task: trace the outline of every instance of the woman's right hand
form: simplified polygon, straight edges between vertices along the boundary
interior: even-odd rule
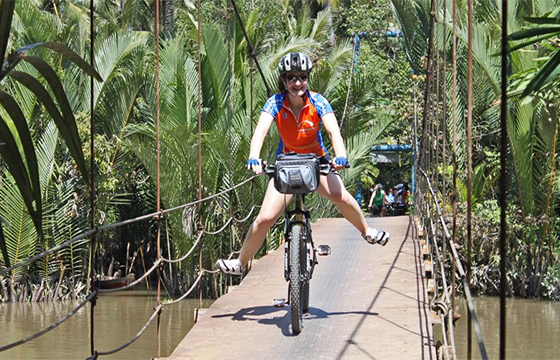
[[[249,158],[246,164],[247,169],[252,170],[255,175],[260,175],[263,171],[262,162],[263,164],[262,159],[252,157],[250,158]]]

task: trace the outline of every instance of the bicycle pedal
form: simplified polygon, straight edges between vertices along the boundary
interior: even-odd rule
[[[284,298],[277,298],[273,299],[273,306],[279,308],[284,307],[286,304],[286,299]]]
[[[320,245],[316,248],[318,256],[327,256],[331,254],[331,250],[330,246],[326,245]]]

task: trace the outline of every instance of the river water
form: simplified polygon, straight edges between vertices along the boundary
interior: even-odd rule
[[[104,294],[99,297],[95,309],[95,346],[97,351],[108,351],[116,348],[132,339],[141,329],[153,313],[153,309],[157,304],[157,297],[148,295],[146,291],[131,290],[112,294]],[[91,306],[88,304],[78,311],[75,315],[53,330],[25,344],[0,353],[0,359],[58,359],[85,359],[90,356],[90,322]],[[0,304],[0,347],[27,337],[57,321],[74,308],[79,302],[51,302],[47,303]],[[161,357],[168,357],[194,324],[194,310],[199,307],[199,300],[184,300],[180,302],[164,307],[161,318]],[[150,359],[157,356],[157,317],[137,341],[125,349],[113,355],[101,356],[98,359]],[[203,299],[203,307],[208,307],[213,301]]]
[[[506,360],[537,360],[560,359],[560,302],[520,299],[506,299]],[[499,347],[500,299],[496,297],[482,297],[474,299],[476,313],[481,329],[487,353],[489,359],[499,359]],[[455,333],[458,359],[467,359],[467,313],[465,301],[461,301],[459,313],[463,316],[456,324]],[[472,341],[472,349],[473,359],[481,359],[479,347],[473,328]]]
[[[507,299],[507,358],[512,360],[519,359],[525,360],[560,359],[560,303],[534,300]],[[144,291],[127,291],[99,297],[95,310],[95,346],[98,351],[110,351],[128,341],[137,334],[152,314],[157,301],[155,296],[150,296]],[[75,315],[57,328],[38,338],[18,347],[0,353],[0,359],[86,359],[90,354],[90,306],[86,305]],[[62,317],[75,307],[75,302],[0,304],[0,346],[20,340],[48,326]],[[185,300],[163,308],[161,329],[161,357],[168,357],[194,324],[194,311],[199,305],[198,300]],[[475,298],[475,305],[489,359],[499,359],[499,298]],[[157,356],[156,320],[154,320],[143,335],[131,346],[113,355],[98,357],[102,359],[150,359]],[[457,324],[455,331],[458,359],[466,359],[466,343],[467,314],[464,301],[460,301],[460,311],[463,317]],[[473,359],[481,359],[476,339],[473,334]],[[208,307],[212,301],[205,300],[202,307]]]

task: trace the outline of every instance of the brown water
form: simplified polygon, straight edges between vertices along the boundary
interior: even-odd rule
[[[153,313],[158,299],[154,296],[148,296],[145,291],[127,291],[113,294],[100,296],[95,307],[95,346],[97,351],[108,351],[120,346],[134,337],[141,329]],[[0,353],[0,359],[86,359],[90,354],[90,305],[88,304],[72,317],[55,329],[25,344]],[[76,306],[77,302],[0,304],[0,347],[31,335],[63,317]],[[192,326],[194,322],[194,309],[199,307],[199,300],[184,300],[178,303],[164,307],[161,318],[161,357],[169,356]],[[157,356],[157,347],[156,318],[137,341],[124,350],[112,355],[100,356],[99,359],[150,359]],[[204,299],[202,307],[209,307],[212,301]]]
[[[507,299],[507,359],[537,360],[546,359],[560,359],[560,303],[534,300]],[[98,351],[109,351],[130,340],[142,327],[151,315],[157,299],[141,291],[127,291],[100,297],[95,308],[95,346]],[[57,328],[38,338],[18,347],[0,353],[0,359],[86,359],[90,354],[89,324],[90,306],[86,305],[75,315]],[[22,339],[48,326],[68,313],[77,303],[71,302],[51,303],[0,304],[0,346]],[[165,307],[162,314],[161,337],[161,357],[169,356],[194,323],[194,311],[199,305],[198,300],[185,300],[179,303]],[[489,359],[499,359],[499,298],[475,298],[475,305]],[[102,359],[150,359],[157,355],[156,319],[154,320],[143,335],[131,346],[113,355],[98,357]],[[464,300],[460,304],[460,312],[464,317],[457,322],[455,331],[458,359],[466,359],[466,343],[467,315]],[[479,349],[473,333],[473,359],[481,359]],[[212,301],[203,301],[203,307],[208,307]]]
[[[506,304],[506,359],[511,360],[521,359],[530,360],[560,359],[560,302],[519,299],[507,299]],[[476,314],[479,321],[487,353],[489,359],[499,359],[499,353],[500,299],[495,297],[474,298]],[[455,333],[458,359],[467,359],[467,315],[466,304],[463,300],[460,305],[460,313],[463,317],[456,324]],[[472,349],[473,359],[481,359],[479,347],[473,329],[472,340]]]

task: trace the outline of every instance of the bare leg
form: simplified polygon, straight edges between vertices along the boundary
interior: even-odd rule
[[[344,217],[358,229],[362,235],[364,234],[369,227],[356,200],[352,196],[345,188],[339,176],[333,173],[330,173],[326,176],[321,176],[320,181],[320,185],[317,192],[323,197],[335,203]]]
[[[267,189],[259,214],[249,229],[239,256],[242,266],[246,266],[249,261],[259,249],[263,242],[268,231],[276,221],[286,206],[292,199],[292,195],[282,194],[277,191],[274,187],[273,178],[269,182]]]

